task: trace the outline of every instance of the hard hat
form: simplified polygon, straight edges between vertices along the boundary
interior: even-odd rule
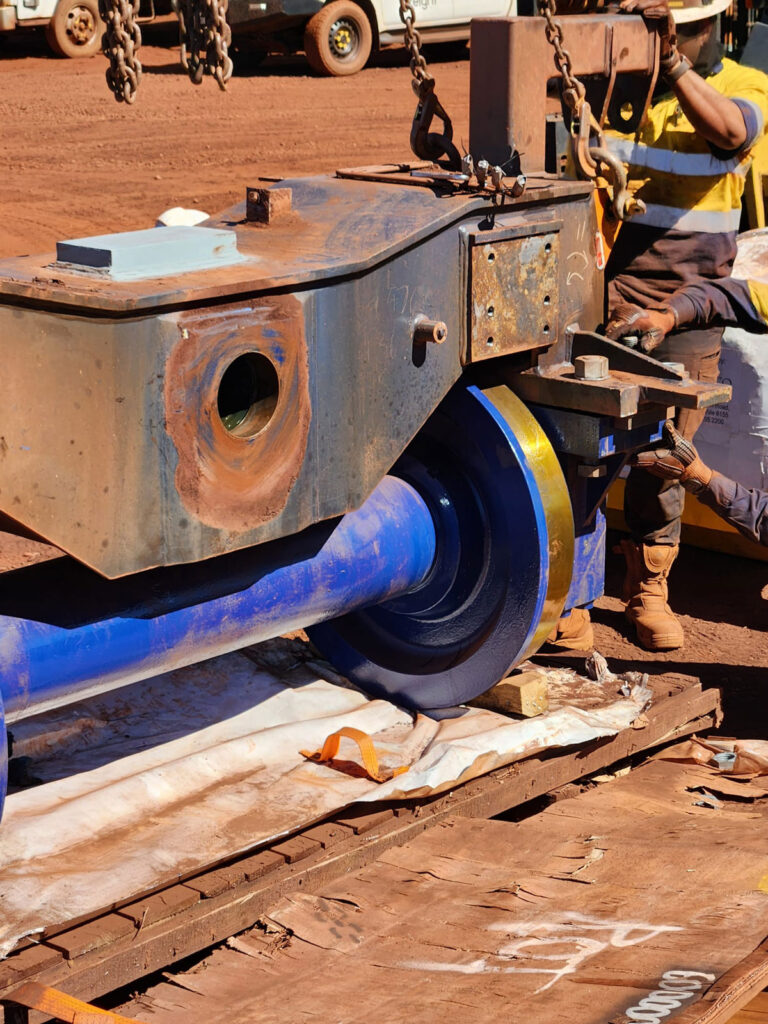
[[[731,6],[733,0],[711,0],[707,2],[703,0],[668,0],[668,5],[676,25],[684,24],[713,17],[721,13]]]

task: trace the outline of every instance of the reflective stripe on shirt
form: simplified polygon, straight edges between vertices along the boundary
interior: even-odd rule
[[[619,159],[630,166],[685,176],[697,176],[720,175],[727,173],[746,175],[750,165],[749,159],[739,155],[725,160],[719,159],[710,153],[688,153],[652,147],[630,140],[608,136],[606,140],[609,148]]]
[[[633,216],[632,223],[647,225],[660,228],[691,232],[714,233],[729,233],[738,231],[741,215],[741,208],[724,211],[717,211],[671,207],[648,202],[645,213]]]

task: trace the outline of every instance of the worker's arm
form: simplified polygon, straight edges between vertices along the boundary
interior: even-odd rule
[[[744,110],[737,101],[724,96],[711,86],[694,71],[690,69],[678,79],[670,84],[683,111],[690,121],[697,133],[718,149],[728,152],[738,151],[750,141]]]
[[[691,68],[690,62],[679,54],[674,22],[666,0],[622,0],[620,7],[624,12],[641,14],[646,22],[660,33],[660,59],[662,76],[674,93],[683,111],[697,132],[714,147],[727,153],[732,153],[752,144],[762,131],[762,125],[751,124],[752,114],[750,105],[724,96],[712,87]]]
[[[646,469],[654,475],[669,480],[677,480],[689,491],[747,538],[768,547],[768,492],[757,489],[749,489],[710,469],[701,459],[692,443],[679,434],[672,422],[668,421],[664,428],[664,448],[639,453],[633,457],[633,465]]]
[[[768,333],[768,284],[734,278],[725,278],[714,281],[703,281],[685,286],[676,292],[659,309],[645,309],[630,303],[622,303],[612,310],[605,334],[613,341],[635,335],[639,340],[639,347],[647,353],[651,353],[671,330],[687,327],[700,328],[711,326],[738,326],[753,333]]]

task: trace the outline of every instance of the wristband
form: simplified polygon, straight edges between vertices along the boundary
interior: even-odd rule
[[[678,311],[672,306],[667,305],[660,308],[660,312],[670,314],[672,315],[674,322],[674,329],[676,330],[680,327],[679,316]]]
[[[679,56],[679,60],[668,69],[662,69],[662,75],[667,84],[673,85],[686,73],[693,68],[690,62],[685,56]]]

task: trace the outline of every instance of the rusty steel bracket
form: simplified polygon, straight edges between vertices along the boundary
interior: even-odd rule
[[[541,369],[537,367],[510,376],[506,382],[525,402],[623,418],[637,414],[641,406],[655,405],[662,407],[701,409],[727,402],[733,391],[729,385],[691,380],[686,374],[651,357],[595,334],[574,329],[566,332],[571,338],[570,361]],[[607,374],[599,379],[584,379],[576,375],[574,360],[584,355],[601,355],[608,358]]]
[[[683,373],[651,356],[594,332],[588,332],[568,328],[566,332],[566,339],[570,341],[569,357],[571,362],[579,356],[599,355],[608,358],[610,370],[636,374],[640,376],[685,382],[689,380],[687,373]]]
[[[433,78],[421,81],[418,87],[418,102],[411,129],[410,142],[412,151],[418,158],[436,162],[446,158],[449,170],[461,171],[461,154],[453,143],[453,129],[451,120],[435,94],[434,89],[435,84]],[[442,134],[430,131],[435,116],[444,124]]]

